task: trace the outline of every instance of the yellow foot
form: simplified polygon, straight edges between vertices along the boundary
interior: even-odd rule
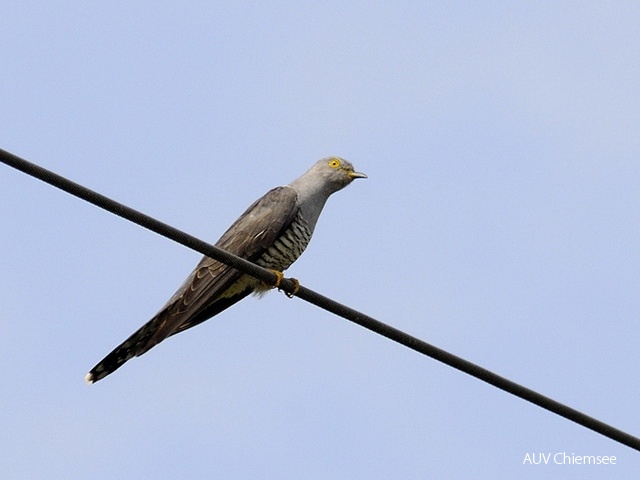
[[[281,282],[284,277],[283,273],[279,271],[271,269],[269,269],[271,272],[275,274],[277,278],[275,284],[273,285],[267,284],[266,282],[262,282],[262,285],[264,289],[280,288],[279,287]]]
[[[280,291],[281,290],[280,285],[281,281],[284,279],[284,275],[282,272],[275,270],[271,270],[277,277],[276,281],[273,286],[269,286],[265,284],[265,287],[269,288],[276,288]],[[300,284],[298,280],[294,278],[290,279],[294,284],[294,289],[292,293],[284,292],[287,297],[291,298],[297,294],[300,288]]]
[[[300,284],[298,280],[294,278],[290,278],[290,279],[294,284],[294,288],[293,292],[289,293],[290,292],[285,292],[285,294],[288,298],[292,298],[298,293],[300,288]]]
[[[271,288],[279,288],[281,282],[284,277],[284,275],[282,272],[275,270],[271,270],[276,276],[277,278],[275,283]]]

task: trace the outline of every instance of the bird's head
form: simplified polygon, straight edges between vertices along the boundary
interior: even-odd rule
[[[355,178],[368,178],[364,173],[356,172],[350,162],[339,157],[331,156],[322,159],[318,161],[305,173],[300,177],[293,181],[290,186],[295,188],[300,196],[304,198],[310,195],[322,194],[326,198],[333,193],[343,188],[352,182]]]
[[[333,191],[340,190],[357,178],[367,178],[366,174],[356,171],[350,162],[340,157],[331,156],[320,160],[311,168],[310,172],[321,177],[326,184]]]

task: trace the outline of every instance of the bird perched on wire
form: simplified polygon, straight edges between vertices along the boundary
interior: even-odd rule
[[[358,178],[368,178],[365,174],[355,171],[351,163],[339,157],[327,157],[315,163],[308,171],[288,185],[274,188],[251,205],[231,226],[222,236],[215,245],[220,248],[278,273],[278,278],[302,254],[309,242],[320,214],[329,196],[345,187]],[[176,292],[156,315],[104,358],[84,378],[89,383],[93,383],[112,373],[133,357],[140,356],[168,337],[197,325],[226,309],[253,292],[263,292],[270,288],[258,280],[220,262],[205,256]]]

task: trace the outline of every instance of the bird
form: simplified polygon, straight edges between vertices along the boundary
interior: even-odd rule
[[[334,193],[349,185],[353,180],[368,177],[363,173],[357,172],[349,161],[334,155],[318,161],[302,175],[287,185],[274,188],[250,205],[219,239],[215,245],[220,248],[275,272],[281,280],[283,271],[299,258],[309,243],[319,216],[328,198]],[[228,308],[252,293],[263,294],[272,287],[217,260],[204,256],[176,292],[152,318],[99,362],[85,377],[87,383],[92,384],[111,374],[131,359],[142,355],[167,338],[200,324]]]

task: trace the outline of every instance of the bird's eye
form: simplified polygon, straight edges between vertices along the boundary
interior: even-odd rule
[[[339,159],[335,158],[332,158],[328,163],[331,168],[338,168],[340,165],[341,164]]]

